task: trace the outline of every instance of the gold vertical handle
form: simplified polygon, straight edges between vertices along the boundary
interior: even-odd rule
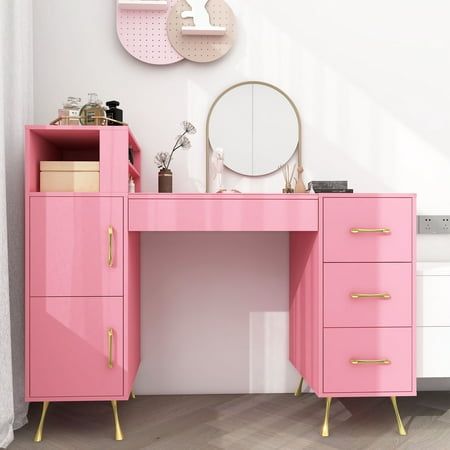
[[[388,359],[369,360],[367,359],[351,359],[350,362],[353,365],[390,365],[391,361]]]
[[[114,231],[112,226],[109,226],[108,229],[108,267],[113,267],[113,245]]]
[[[113,330],[114,329],[110,328],[107,333],[108,337],[108,368],[112,369],[114,364],[113,359]]]
[[[389,228],[383,227],[385,228],[351,228],[350,231],[352,234],[367,233],[380,233],[387,234],[391,233],[391,229]]]

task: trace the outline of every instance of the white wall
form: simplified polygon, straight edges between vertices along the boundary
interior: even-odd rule
[[[286,91],[299,107],[303,123],[303,159],[308,179],[348,179],[357,192],[417,192],[419,213],[450,213],[450,29],[447,24],[450,6],[446,1],[405,0],[369,2],[357,0],[289,0],[280,3],[267,0],[228,0],[237,17],[239,30],[236,46],[228,56],[214,64],[198,65],[185,61],[173,66],[157,67],[138,62],[122,48],[115,34],[115,1],[111,0],[40,0],[35,3],[35,122],[46,123],[53,119],[62,100],[69,95],[85,96],[95,90],[105,99],[118,98],[144,150],[143,186],[146,191],[156,191],[156,169],[153,164],[154,153],[170,148],[181,121],[188,118],[200,128],[191,151],[178,154],[174,162],[175,191],[203,191],[205,180],[205,122],[209,105],[225,87],[244,80],[257,79],[274,83]],[[287,360],[287,235],[277,233],[269,235],[143,235],[142,287],[143,319],[143,362],[137,385],[138,393],[292,391],[297,377]],[[446,237],[419,237],[419,260],[450,260],[450,238]],[[280,185],[272,180],[266,188],[277,192]]]

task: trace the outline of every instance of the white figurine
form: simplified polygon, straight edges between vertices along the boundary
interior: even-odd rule
[[[224,159],[224,152],[222,148],[217,148],[213,153],[213,164],[215,172],[214,177],[214,179],[217,179],[217,192],[222,192],[225,190],[223,186]]]
[[[217,34],[222,35],[226,33],[226,28],[212,25],[210,21],[210,16],[206,6],[209,0],[186,0],[191,8],[191,11],[184,11],[180,14],[183,19],[192,18],[195,26],[182,26],[182,34],[196,34],[200,35]]]

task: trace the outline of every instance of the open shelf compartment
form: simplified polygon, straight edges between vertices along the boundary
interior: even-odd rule
[[[40,192],[40,161],[98,161],[100,170],[100,193],[127,193],[129,177],[132,176],[136,184],[136,190],[140,191],[140,150],[136,140],[127,127],[75,126],[30,126],[26,128],[27,152],[25,156],[27,160],[26,187],[27,192]],[[129,161],[129,150],[133,154],[134,164]]]

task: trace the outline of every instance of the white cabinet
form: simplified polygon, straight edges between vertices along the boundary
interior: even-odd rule
[[[445,262],[435,263],[422,263],[417,263],[417,378],[450,378],[450,353],[449,349],[450,337],[450,263]]]

